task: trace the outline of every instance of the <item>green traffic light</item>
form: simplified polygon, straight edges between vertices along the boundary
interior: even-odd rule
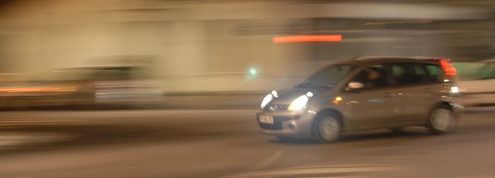
[[[256,76],[258,72],[257,71],[255,68],[250,68],[249,71],[248,71],[251,76]]]

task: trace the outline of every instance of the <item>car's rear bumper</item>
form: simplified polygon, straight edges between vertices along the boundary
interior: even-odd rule
[[[456,103],[451,103],[451,105],[455,114],[458,116],[465,111],[465,106],[461,103],[454,102]]]

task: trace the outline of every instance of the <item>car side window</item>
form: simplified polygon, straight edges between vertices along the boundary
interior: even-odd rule
[[[432,64],[425,64],[425,68],[427,72],[429,82],[441,82],[440,79],[442,77],[441,75],[443,70],[440,65]]]
[[[391,66],[392,73],[392,77],[394,82],[394,85],[399,85],[414,84],[426,82],[428,78],[428,76],[425,70],[421,64],[417,63],[392,63]]]
[[[362,88],[367,89],[384,87],[388,85],[387,80],[387,74],[385,66],[381,64],[377,64],[366,68],[357,74],[351,81],[352,82],[358,82],[363,84],[365,86]]]

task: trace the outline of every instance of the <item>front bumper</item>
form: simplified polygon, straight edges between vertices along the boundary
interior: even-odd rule
[[[258,112],[256,119],[257,125],[260,132],[267,135],[272,135],[302,137],[306,137],[311,135],[311,131],[315,114],[310,112],[293,112],[286,111],[282,112]],[[273,117],[273,124],[268,124],[260,122],[260,116],[269,116]]]

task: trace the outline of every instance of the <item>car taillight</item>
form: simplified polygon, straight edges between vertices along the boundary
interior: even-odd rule
[[[455,76],[456,74],[456,70],[455,68],[448,60],[444,59],[437,59],[437,60],[440,64],[446,76]]]

